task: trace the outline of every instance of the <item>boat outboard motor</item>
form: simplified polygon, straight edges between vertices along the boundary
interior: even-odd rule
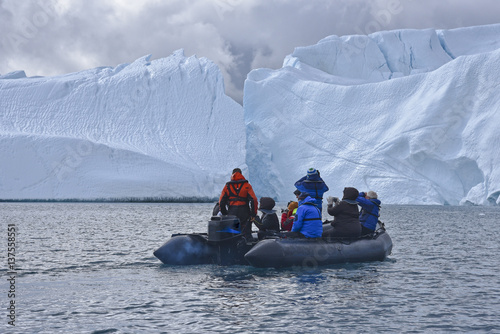
[[[241,233],[239,224],[239,220],[236,216],[228,215],[223,216],[213,216],[208,224],[208,241],[219,241],[227,239]]]

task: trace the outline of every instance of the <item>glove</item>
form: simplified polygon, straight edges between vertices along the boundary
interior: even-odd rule
[[[334,199],[333,197],[329,196],[328,198],[327,196],[327,201],[328,205],[333,205]]]

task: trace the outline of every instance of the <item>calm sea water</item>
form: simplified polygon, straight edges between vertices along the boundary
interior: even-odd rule
[[[172,233],[205,232],[213,204],[0,203],[2,249],[5,255],[2,266],[1,296],[2,312],[0,333],[286,333],[391,332],[395,333],[476,332],[500,333],[500,254],[499,239],[500,207],[383,206],[382,218],[394,242],[393,254],[383,262],[338,265],[318,268],[260,269],[244,266],[221,267],[211,265],[189,266],[164,266],[151,253],[166,241]],[[9,283],[7,246],[8,238],[8,224],[15,224],[15,298],[8,297]],[[8,324],[9,304],[13,299],[15,303],[15,328]]]

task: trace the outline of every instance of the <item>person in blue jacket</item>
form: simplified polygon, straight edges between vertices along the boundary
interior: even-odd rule
[[[317,238],[322,236],[323,229],[322,224],[322,217],[321,212],[315,203],[314,199],[308,193],[304,192],[298,196],[299,202],[299,206],[295,215],[295,220],[291,231],[284,234],[290,237],[313,238]]]
[[[360,213],[359,218],[361,225],[362,231],[362,235],[374,233],[379,217],[379,213],[381,202],[377,197],[379,197],[375,191],[369,191],[367,192],[360,192],[357,198],[358,205],[362,208]]]
[[[295,187],[302,192],[306,192],[313,198],[314,202],[322,212],[322,204],[323,194],[329,190],[328,186],[325,183],[321,177],[319,171],[314,168],[309,168],[306,175],[300,179],[295,183]]]

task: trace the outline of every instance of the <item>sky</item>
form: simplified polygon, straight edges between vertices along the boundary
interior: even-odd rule
[[[406,29],[450,29],[462,27],[500,23],[500,0],[268,0],[41,0],[0,0],[0,74],[6,74],[13,71],[24,70],[27,76],[46,76],[59,75],[102,66],[116,66],[123,63],[130,63],[142,56],[152,54],[152,59],[165,57],[182,48],[187,56],[206,57],[218,65],[224,76],[226,93],[241,104],[244,81],[249,71],[258,68],[280,68],[286,55],[291,54],[295,47],[311,45],[330,35],[368,34],[383,30]]]

